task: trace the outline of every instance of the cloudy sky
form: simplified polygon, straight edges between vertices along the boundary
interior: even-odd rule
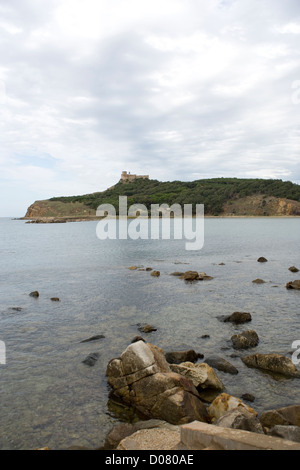
[[[0,0],[0,216],[22,216],[33,201],[54,196],[81,194],[104,190],[118,181],[122,170],[144,174],[161,181],[186,180],[215,177],[278,178],[300,183],[300,0],[17,0]]]

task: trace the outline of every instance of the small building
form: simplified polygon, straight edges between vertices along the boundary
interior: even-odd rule
[[[133,181],[137,179],[149,179],[149,175],[139,175],[128,173],[126,172],[128,171],[123,171],[121,175],[121,181],[125,182],[129,182]]]

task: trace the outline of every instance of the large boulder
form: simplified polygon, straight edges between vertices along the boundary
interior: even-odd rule
[[[249,356],[243,357],[242,360],[248,367],[252,367],[269,371],[270,372],[277,373],[289,377],[295,377],[300,378],[300,373],[295,366],[291,360],[291,359],[285,356],[277,354],[255,354]]]
[[[254,410],[248,406],[240,399],[230,395],[226,393],[222,393],[216,397],[216,398],[211,404],[208,409],[208,413],[211,420],[213,422],[217,421],[219,418],[229,411],[236,409],[240,410],[241,409],[245,409],[256,417],[258,413]]]
[[[153,345],[142,341],[138,341],[129,345],[119,358],[111,360],[108,364],[106,374],[114,395],[119,398],[125,403],[132,406],[145,417],[164,420],[172,424],[182,424],[196,420],[207,421],[207,409],[201,401],[198,393],[191,380],[177,373],[172,372],[165,358],[163,350]]]
[[[246,349],[257,346],[259,342],[259,338],[256,332],[252,330],[247,330],[249,331],[244,331],[240,334],[236,334],[231,337],[232,344],[234,349]]]
[[[194,364],[190,362],[185,362],[178,365],[170,365],[171,370],[184,376],[190,379],[198,390],[210,389],[222,391],[225,388],[222,382],[212,368],[208,364],[204,363],[200,363]]]

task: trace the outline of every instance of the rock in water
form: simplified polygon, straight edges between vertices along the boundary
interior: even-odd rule
[[[297,280],[289,282],[286,284],[286,288],[289,289],[293,289],[300,290],[300,280]]]
[[[259,342],[259,340],[258,336],[256,332],[252,330],[247,330],[249,331],[245,331],[240,334],[236,334],[231,337],[231,339],[234,349],[246,349],[257,346]]]
[[[106,372],[109,385],[113,388],[113,393],[125,403],[132,406],[146,417],[164,420],[172,424],[183,424],[194,420],[207,421],[207,411],[200,399],[198,393],[191,380],[183,377],[179,374],[172,372],[165,358],[163,350],[149,343],[138,341],[128,346],[119,358],[114,359],[109,362]]]
[[[268,260],[264,257],[260,257],[260,259],[259,257],[257,261],[261,263],[267,262]]]
[[[151,272],[151,276],[155,277],[159,277],[160,275],[160,271],[155,270]]]
[[[39,292],[38,291],[34,291],[30,293],[29,296],[36,298],[40,297],[39,296]]]
[[[295,377],[300,378],[300,373],[295,366],[291,360],[287,357],[277,354],[255,354],[242,358],[242,360],[247,366],[265,370],[276,373],[281,374],[288,377]]]
[[[168,363],[171,364],[179,364],[183,362],[196,362],[198,358],[203,357],[203,355],[197,353],[193,350],[187,350],[185,351],[175,351],[167,352],[165,353],[165,357]]]
[[[94,366],[98,359],[100,355],[100,354],[96,352],[88,355],[82,362],[87,365],[92,367],[93,366]]]
[[[220,371],[234,375],[238,375],[238,371],[233,365],[223,358],[219,357],[209,357],[211,358],[206,358],[205,361],[208,365]]]
[[[105,336],[101,334],[100,335],[96,335],[81,341],[80,343],[84,343],[93,341],[105,338]]]
[[[300,271],[299,270],[297,267],[293,266],[292,265],[289,269],[290,271],[295,273]]]
[[[223,321],[225,322],[229,322],[233,323],[238,324],[249,322],[252,320],[251,314],[246,312],[234,312],[229,316],[225,317]]]

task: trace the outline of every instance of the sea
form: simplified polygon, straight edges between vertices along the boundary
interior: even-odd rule
[[[206,357],[216,356],[225,358],[239,370],[237,375],[216,371],[225,386],[225,392],[237,397],[249,392],[256,398],[250,406],[258,412],[300,403],[300,380],[275,376],[263,371],[248,368],[240,359],[244,355],[259,353],[277,353],[298,358],[294,341],[300,341],[300,291],[286,289],[286,283],[300,278],[300,273],[289,272],[290,265],[300,267],[300,218],[206,218],[204,222],[204,246],[197,250],[187,250],[184,239],[100,239],[97,235],[97,221],[76,222],[60,224],[29,224],[22,220],[0,217],[0,344],[2,348],[2,360],[0,364],[0,450],[15,450],[47,448],[57,450],[78,447],[101,448],[108,432],[116,423],[136,420],[134,413],[111,400],[106,374],[107,363],[113,358],[118,357],[138,334],[165,351],[192,349]],[[239,351],[232,349],[231,336],[246,329],[256,330],[260,344],[251,350]],[[250,324],[236,325],[221,322],[220,317],[237,311],[249,312],[253,318]],[[189,270],[204,272],[214,279],[204,281],[186,282],[171,274]],[[83,362],[88,355],[98,353],[98,359],[92,367]],[[139,325],[153,325],[156,330],[146,334],[140,334]],[[153,277],[147,267],[160,271],[160,277]],[[81,342],[96,335],[101,336],[97,341]],[[266,283],[256,285],[252,280],[262,278]],[[33,291],[39,291],[38,299],[28,295]],[[262,256],[269,260],[263,264],[256,261]],[[53,296],[61,299],[54,303]],[[134,265],[139,269],[129,270]]]

